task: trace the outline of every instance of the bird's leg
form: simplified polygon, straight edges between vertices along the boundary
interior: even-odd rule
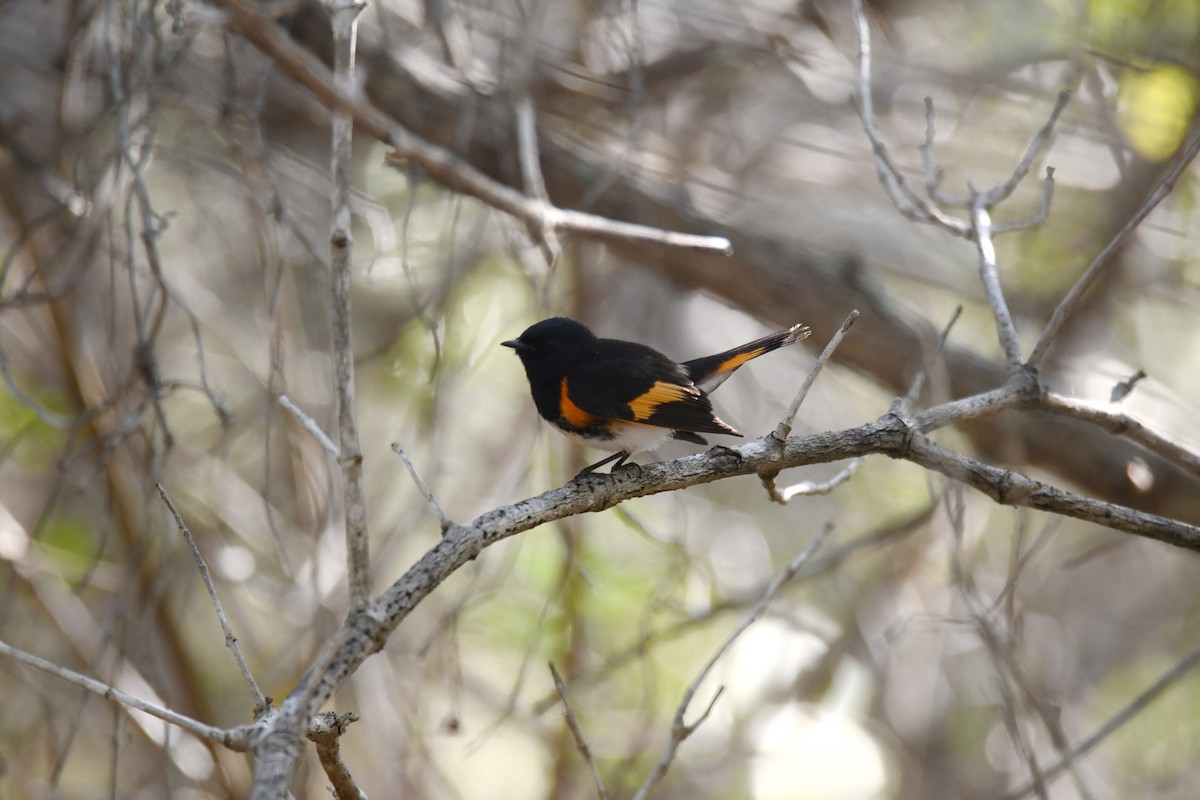
[[[729,447],[718,444],[711,447],[707,452],[711,456],[717,457],[717,456],[734,461],[739,462],[742,460],[741,454],[737,451]]]
[[[613,466],[610,471],[615,470],[622,466],[626,460],[630,457],[631,453],[626,451],[620,451],[609,456],[583,469],[577,474],[573,480],[589,475],[599,468],[611,462],[616,462]]]

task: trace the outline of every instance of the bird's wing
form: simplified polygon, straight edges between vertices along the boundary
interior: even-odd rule
[[[593,360],[585,367],[572,370],[563,382],[562,397],[564,407],[570,406],[592,417],[610,418],[681,431],[740,434],[715,416],[708,397],[697,388],[678,365],[651,349],[634,346],[607,349],[602,356]]]

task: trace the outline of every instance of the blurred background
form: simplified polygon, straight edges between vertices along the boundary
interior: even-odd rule
[[[724,481],[545,526],[492,547],[438,589],[336,696],[335,710],[362,714],[341,742],[345,760],[371,798],[575,798],[596,796],[546,666],[556,665],[610,795],[629,798],[660,759],[682,691],[782,568],[827,525],[833,534],[698,690],[690,721],[725,687],[654,798],[1184,798],[1200,783],[1200,682],[1184,658],[1199,645],[1200,564],[1194,554],[1070,520],[1000,507],[909,464],[873,457],[833,492],[774,506],[754,478]],[[369,99],[419,136],[458,153],[493,178],[521,187],[515,107],[533,103],[545,186],[554,204],[665,228],[730,237],[734,256],[566,236],[554,267],[521,224],[428,180],[416,166],[386,167],[385,148],[360,133],[354,152],[354,334],[375,590],[385,588],[439,539],[438,525],[389,445],[401,442],[448,514],[458,522],[559,485],[602,454],[570,444],[537,419],[518,360],[498,343],[547,315],[573,315],[604,335],[643,341],[683,361],[804,321],[815,336],[743,369],[714,396],[720,416],[753,437],[772,431],[819,350],[853,308],[863,315],[801,410],[797,433],[853,427],[878,418],[909,383],[957,306],[964,307],[919,405],[997,387],[1005,375],[971,245],[901,218],[883,192],[859,117],[855,27],[850,3],[692,0],[387,0],[368,5],[359,26],[359,78]],[[336,429],[329,310],[329,112],[231,28],[220,6],[177,0],[6,0],[0,7],[0,639],[215,726],[250,722],[253,701],[230,657],[194,562],[153,487],[160,481],[195,534],[254,675],[268,695],[285,696],[341,622],[347,606],[338,466],[275,400],[283,392],[330,433]],[[1005,180],[1064,89],[1073,92],[1048,154],[995,219],[1016,222],[1036,212],[1047,165],[1058,183],[1045,224],[998,239],[998,263],[1026,353],[1081,270],[1155,190],[1197,128],[1200,4],[1192,0],[942,2],[877,0],[868,4],[874,47],[873,95],[883,138],[903,172],[919,187],[930,97],[943,190],[955,196]],[[1194,166],[1123,249],[1064,331],[1042,375],[1060,393],[1104,403],[1118,380],[1148,373],[1122,407],[1182,446],[1200,448],[1200,215]],[[251,761],[3,658],[0,665],[0,796],[15,798],[245,797]],[[1080,492],[1200,524],[1200,482],[1104,430],[1014,411],[938,433],[941,443]],[[289,0],[260,7],[305,49],[330,62],[329,16],[317,2]],[[1082,754],[1075,750],[1142,692],[1164,692]],[[310,751],[301,763],[294,796],[326,797],[325,779]],[[830,479],[844,463],[784,473],[779,484]],[[642,462],[696,450],[673,443]]]

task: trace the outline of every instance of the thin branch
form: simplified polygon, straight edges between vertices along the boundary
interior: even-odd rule
[[[338,404],[339,459],[343,480],[343,499],[347,568],[351,613],[367,609],[373,598],[370,583],[370,560],[365,491],[356,413],[354,359],[352,334],[351,283],[353,243],[351,208],[351,182],[353,117],[348,109],[334,109],[331,139],[331,167],[334,191],[330,240],[333,310],[333,344]],[[334,45],[334,87],[344,95],[355,90],[355,53],[358,17],[365,5],[355,0],[330,0],[327,4],[331,19]]]
[[[973,241],[976,245],[979,273],[995,320],[999,340],[1010,374],[1020,369],[1022,362],[1018,337],[1000,283],[993,238],[996,233],[1028,227],[1043,222],[1048,212],[1054,185],[1052,169],[1048,169],[1040,208],[1032,219],[999,229],[992,225],[990,209],[1011,195],[1049,145],[1054,127],[1071,96],[1070,90],[1061,92],[1048,120],[1032,138],[1023,156],[1005,182],[983,192],[972,190],[969,203],[969,223],[947,216],[935,205],[918,196],[895,166],[880,138],[875,121],[871,96],[871,58],[870,27],[863,0],[854,0],[854,14],[858,33],[859,53],[858,85],[861,98],[860,110],[864,129],[871,143],[880,179],[899,212],[910,219],[937,224],[950,233]],[[944,198],[941,186],[942,174],[934,163],[933,150],[935,131],[933,103],[926,97],[926,133],[921,152],[926,188],[932,201]]]
[[[635,660],[648,654],[653,646],[675,640],[710,623],[721,616],[751,607],[761,596],[766,587],[747,592],[744,596],[727,599],[658,628],[642,632],[636,641],[593,670],[576,676],[573,682],[576,687],[598,685]],[[896,524],[878,529],[831,549],[827,549],[824,556],[809,563],[789,583],[785,589],[793,589],[801,581],[827,574],[846,562],[854,555],[896,542],[913,534],[927,525],[937,507],[937,499],[928,506]],[[540,716],[556,704],[557,693],[548,693],[532,705],[532,713]]]
[[[567,723],[581,755],[589,766],[600,800],[608,800],[609,795],[594,759],[590,748],[567,698],[566,687],[561,676],[552,662],[549,666],[558,695],[561,699],[565,712]]]
[[[947,194],[942,186],[943,172],[937,165],[934,156],[934,148],[936,135],[935,114],[934,104],[932,98],[928,96],[924,98],[926,125],[926,132],[925,139],[920,149],[925,180],[926,191],[932,199],[943,205],[964,206],[968,205],[969,201],[967,197],[954,197]]]
[[[270,745],[260,746],[257,752],[252,800],[281,800],[289,796],[288,787],[305,737],[312,726],[316,710],[328,697],[316,702],[315,697],[323,683],[313,677],[327,674],[338,657],[346,651],[348,643],[354,640],[357,632],[356,623],[370,618],[370,608],[358,614],[350,616],[336,633],[328,638],[307,672],[278,708],[270,708],[265,711],[260,721],[268,731],[262,738],[270,737]]]
[[[1122,436],[1138,443],[1191,474],[1200,477],[1200,455],[1178,444],[1171,439],[1155,431],[1137,419],[1127,414],[1117,406],[1111,404],[1107,407],[1082,400],[1063,396],[1052,392],[1045,392],[1032,407],[1091,423],[1111,433]]]
[[[1042,195],[1038,208],[1031,217],[1023,220],[993,225],[992,230],[993,236],[997,236],[1011,232],[1039,227],[1047,221],[1051,207],[1055,185],[1055,167],[1047,166],[1045,172]]]
[[[4,349],[0,346],[0,377],[11,396],[32,413],[42,422],[52,428],[62,431],[68,430],[71,426],[71,420],[49,410],[19,386],[12,376]]]
[[[1054,129],[1061,115],[1072,97],[1073,92],[1069,89],[1062,89],[1048,119],[1032,138],[1023,156],[1006,182],[995,186],[984,193],[982,201],[986,207],[991,208],[1010,197],[1051,143]],[[1074,78],[1069,82],[1074,83]]]
[[[560,209],[530,197],[490,178],[447,150],[420,139],[354,91],[344,91],[334,85],[327,68],[312,54],[302,48],[274,21],[248,0],[216,0],[230,15],[232,24],[241,34],[275,62],[283,72],[312,92],[314,98],[329,108],[342,110],[352,115],[360,130],[394,149],[386,158],[389,165],[405,168],[410,161],[420,166],[426,175],[449,189],[467,194],[536,228],[572,232],[592,238],[643,241],[674,247],[705,250],[729,254],[733,248],[726,237],[685,234],[647,226],[616,221],[583,212]]]
[[[1063,490],[1031,479],[1015,471],[991,466],[941,447],[922,435],[916,434],[898,456],[941,473],[980,491],[1001,504],[1047,511],[1164,542],[1195,551],[1200,551],[1200,527]]]
[[[1148,376],[1142,369],[1138,369],[1131,375],[1127,378],[1117,383],[1113,388],[1110,394],[1110,402],[1115,403],[1121,402],[1124,398],[1130,394],[1137,385]]]
[[[784,440],[790,435],[792,423],[817,376],[824,367],[860,314],[859,310],[852,310],[838,330],[832,337],[810,370],[803,383],[776,429],[771,435],[780,440]]]
[[[443,533],[449,529],[455,523],[447,517],[436,500],[428,486],[424,481],[412,461],[399,443],[394,443],[390,446],[403,462],[407,468],[416,486],[439,521]]]
[[[921,394],[926,379],[930,370],[936,361],[940,358],[951,331],[961,316],[964,307],[958,305],[941,331],[933,349],[923,361],[921,367],[913,378],[905,395],[894,402],[891,411],[901,415],[907,415]]]
[[[350,725],[360,719],[358,714],[350,712],[340,715],[330,711],[313,716],[306,737],[314,743],[318,758],[330,782],[330,790],[336,800],[367,800],[367,796],[358,787],[340,753],[340,739]]]
[[[1200,455],[1180,445],[1124,411],[1114,403],[1105,405],[1063,396],[1043,388],[1032,373],[1023,371],[1016,374],[1004,386],[994,390],[943,404],[914,415],[909,422],[919,431],[926,433],[960,422],[1017,408],[1044,411],[1089,423],[1135,442],[1191,474],[1200,476]],[[1129,380],[1140,380],[1136,374]]]
[[[1000,284],[996,255],[992,239],[991,220],[984,194],[973,194],[970,211],[972,238],[976,246],[979,273],[997,329],[997,334],[1010,374],[1020,369],[1022,361],[1017,333]]]
[[[982,195],[982,205],[989,209],[1009,198],[1050,144],[1054,127],[1072,96],[1072,90],[1064,89],[1060,93],[1047,121],[1033,136],[1023,156],[1006,181],[976,195]],[[926,135],[920,150],[925,177],[926,189],[930,197],[942,204],[969,207],[975,201],[970,198],[947,195],[941,185],[942,173],[934,161],[935,116],[932,98],[925,97]],[[1039,209],[1031,219],[1020,222],[991,226],[993,235],[1034,227],[1043,223],[1047,217],[1054,186],[1053,178],[1054,167],[1047,167],[1042,199]]]
[[[96,695],[150,715],[205,739],[218,742],[237,752],[245,752],[252,748],[258,729],[255,725],[244,725],[229,729],[223,729],[208,725],[128,694],[114,687],[18,649],[0,639],[0,653],[80,687]]]
[[[525,193],[549,205],[550,200],[540,165],[540,151],[538,143],[536,124],[536,115],[532,98],[528,93],[524,93],[515,103],[515,110],[517,126],[518,152]],[[552,228],[534,228],[530,226],[530,233],[540,246],[549,267],[554,268],[562,255],[562,246]]]
[[[1111,257],[1129,238],[1162,200],[1170,194],[1178,180],[1200,152],[1200,133],[1198,133],[1178,159],[1175,165],[1168,171],[1138,210],[1097,255],[1055,310],[1030,355],[1026,365],[1033,370],[1039,369],[1047,353],[1063,327],[1083,296],[1108,264]]]
[[[1065,757],[1069,747],[1061,718],[1035,693],[1013,653],[1013,646],[1006,633],[993,623],[989,610],[967,565],[964,553],[964,506],[960,490],[946,493],[942,503],[946,506],[954,537],[952,556],[952,571],[955,582],[969,610],[970,619],[991,662],[998,694],[1003,701],[1003,719],[1014,747],[1025,761],[1032,776],[1031,781],[1039,798],[1047,799],[1044,772],[1036,753],[1027,740],[1018,715],[1018,692],[1026,707],[1039,717],[1060,757]],[[1080,794],[1084,800],[1095,800],[1083,776],[1071,765],[1071,771]],[[1004,591],[1010,599],[1015,592],[1015,574]],[[951,502],[953,498],[959,498],[959,502]]]
[[[1141,693],[1091,734],[1076,744],[1063,759],[1043,771],[1043,775],[1048,779],[1053,778],[1065,771],[1069,765],[1077,761],[1099,745],[1109,736],[1119,729],[1176,682],[1200,666],[1200,647],[1186,656],[1156,682]],[[1022,800],[1034,790],[1032,784],[1026,784],[1006,796],[1004,800]]]
[[[318,424],[304,412],[284,393],[278,396],[278,403],[293,416],[310,435],[316,440],[319,445],[335,458],[340,456],[339,448]]]
[[[1036,395],[1038,388],[1036,382],[1028,382],[1026,373],[1022,372],[1014,376],[1002,387],[938,405],[913,415],[911,422],[916,429],[926,433],[959,423],[1019,407],[1028,402],[1030,395]]]
[[[169,299],[185,312],[196,348],[197,369],[201,390],[209,401],[223,427],[229,427],[232,422],[232,412],[224,395],[210,385],[202,331],[199,320],[187,304],[183,302],[165,281],[161,282],[163,289]]]
[[[779,503],[785,504],[797,496],[807,496],[826,495],[832,492],[836,487],[849,480],[857,471],[864,461],[864,457],[857,457],[830,479],[824,482],[802,481],[777,491],[772,496],[773,500],[777,494]]]
[[[710,715],[717,702],[724,693],[724,685],[718,687],[705,709],[693,723],[689,724],[684,723],[683,716],[687,704],[690,700],[690,696],[685,697],[685,701],[680,705],[673,723],[670,740],[654,769],[633,797],[633,800],[644,800],[663,778],[673,761],[679,745],[691,735]],[[688,693],[692,693],[692,687],[689,686]]]
[[[684,719],[691,701],[701,685],[716,664],[750,626],[759,619],[779,591],[815,553],[832,531],[832,524],[826,524],[800,553],[780,571],[767,587],[758,603],[717,649],[697,674],[687,688],[676,710],[671,737],[654,769],[634,796],[633,800],[644,800],[667,772],[681,743],[692,734],[708,715],[724,688],[719,688],[705,711],[695,723],[685,724]]]
[[[237,637],[233,633],[214,585],[205,560],[198,548],[188,528],[161,483],[156,483],[155,487],[162,501],[173,517],[180,531],[191,550],[225,636],[225,641],[232,653],[235,660],[255,699],[255,708],[265,708],[269,703],[259,688],[241,652]]]
[[[808,373],[805,380],[776,429],[770,436],[779,442],[784,442],[790,434],[793,421],[815,380],[859,315],[858,310],[852,310],[839,329],[830,340]],[[783,505],[795,494],[803,494],[826,493],[801,489],[797,490],[795,485],[782,493],[777,487],[775,480],[778,474],[778,470],[771,470],[760,474],[760,479],[771,501]],[[838,483],[847,479],[855,470],[851,469]],[[832,485],[826,491],[832,491]]]
[[[939,209],[919,196],[896,167],[879,135],[874,113],[871,85],[871,47],[870,24],[865,11],[863,0],[854,0],[854,15],[856,24],[858,44],[858,75],[859,109],[865,131],[871,144],[879,178],[897,210],[904,216],[915,221],[936,224],[953,234],[965,238],[969,236],[969,227],[962,221],[946,215]]]

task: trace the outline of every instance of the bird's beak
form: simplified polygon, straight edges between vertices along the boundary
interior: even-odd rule
[[[514,339],[501,342],[502,346],[511,348],[519,352],[527,348],[527,345],[519,339]]]

